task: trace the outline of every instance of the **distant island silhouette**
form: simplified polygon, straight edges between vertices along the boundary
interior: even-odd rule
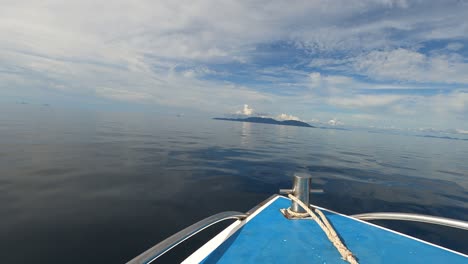
[[[295,120],[291,120],[279,121],[272,118],[256,117],[249,117],[245,118],[212,118],[216,120],[233,121],[244,122],[259,123],[268,124],[281,125],[290,126],[309,127],[314,128],[316,127],[310,125],[307,123],[300,121]]]

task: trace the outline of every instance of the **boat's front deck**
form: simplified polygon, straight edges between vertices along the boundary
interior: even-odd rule
[[[345,263],[338,252],[320,228],[314,221],[309,219],[295,220],[288,220],[280,212],[280,208],[286,208],[290,206],[290,200],[284,197],[277,196],[254,213],[244,223],[236,222],[188,258],[185,263],[201,262],[206,263]],[[354,254],[360,263],[468,263],[468,258],[463,255],[362,221],[332,212],[322,210],[346,245]]]

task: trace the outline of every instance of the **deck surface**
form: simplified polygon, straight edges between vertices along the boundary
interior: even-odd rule
[[[340,257],[338,252],[317,224],[312,220],[288,220],[280,213],[279,209],[289,207],[290,200],[283,197],[277,197],[270,205],[265,208],[233,234],[205,258],[201,263],[342,263],[346,263]],[[355,255],[360,263],[468,263],[468,257],[447,250],[412,238],[331,212],[323,211],[347,246]]]

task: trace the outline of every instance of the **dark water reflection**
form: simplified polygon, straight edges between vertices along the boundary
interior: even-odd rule
[[[42,262],[47,263],[123,263],[164,238],[195,221],[221,211],[232,210],[246,211],[281,188],[291,186],[291,175],[297,171],[308,171],[313,174],[314,188],[324,188],[325,194],[313,197],[314,203],[347,214],[375,211],[396,211],[421,213],[468,220],[467,200],[468,178],[468,142],[440,139],[346,131],[340,131],[197,119],[158,116],[151,114],[108,113],[59,111],[52,108],[38,109],[26,106],[21,109],[5,109],[0,116],[0,257],[4,263]],[[381,222],[379,223],[424,239],[467,253],[466,232],[426,225]],[[186,245],[175,255],[165,261],[177,260],[192,250],[193,245]]]

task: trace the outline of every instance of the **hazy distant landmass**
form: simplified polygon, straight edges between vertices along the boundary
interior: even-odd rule
[[[256,117],[250,117],[246,118],[214,118],[212,119],[219,120],[231,121],[246,122],[258,123],[271,124],[280,125],[293,126],[306,127],[310,127],[314,128],[314,126],[312,126],[307,123],[300,121],[295,120],[291,120],[279,121],[272,118]]]
[[[426,135],[415,135],[418,137],[435,138],[441,139],[458,140],[468,141],[468,139],[464,138],[458,138],[447,136],[442,136]]]

